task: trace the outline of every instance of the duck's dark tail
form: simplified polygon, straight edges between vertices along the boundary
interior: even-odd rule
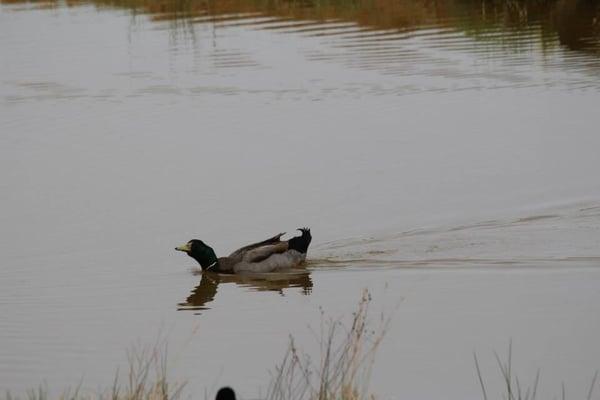
[[[294,237],[288,241],[288,248],[299,251],[301,253],[305,254],[307,251],[309,246],[312,239],[311,233],[309,228],[299,228],[298,230],[302,232],[301,236]]]

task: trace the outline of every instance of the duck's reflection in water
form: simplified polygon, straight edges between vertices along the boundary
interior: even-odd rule
[[[277,273],[243,274],[220,274],[206,271],[200,272],[201,278],[200,283],[192,290],[191,294],[187,297],[186,301],[178,304],[178,310],[203,310],[210,309],[206,305],[214,300],[220,284],[234,283],[240,286],[256,291],[274,291],[284,296],[284,289],[291,288],[300,288],[302,294],[309,295],[312,290],[313,284],[308,270],[303,269]]]

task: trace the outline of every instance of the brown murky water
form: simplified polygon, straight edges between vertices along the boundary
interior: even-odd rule
[[[87,391],[111,385],[115,367],[126,364],[124,352],[133,341],[152,342],[162,331],[170,343],[172,377],[189,380],[188,392],[196,398],[222,384],[233,384],[245,399],[259,397],[292,332],[308,351],[318,348],[307,325],[319,325],[321,306],[332,317],[351,313],[364,287],[370,288],[376,306],[394,315],[374,371],[373,390],[381,398],[480,398],[471,352],[478,351],[486,376],[499,377],[491,351],[503,351],[512,337],[515,367],[526,381],[541,367],[543,393],[558,394],[563,380],[571,397],[583,397],[600,359],[600,179],[600,112],[600,9],[597,1],[402,1],[270,2],[252,1],[126,2],[0,2],[0,366],[0,389],[20,393],[45,381],[53,394],[82,381]],[[193,274],[194,262],[172,250],[173,246],[197,236],[223,254],[246,243],[300,226],[311,226],[314,238],[306,272],[238,277]]]

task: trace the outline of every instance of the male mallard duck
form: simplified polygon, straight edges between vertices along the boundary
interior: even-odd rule
[[[281,233],[263,241],[245,246],[233,252],[227,257],[217,258],[213,249],[200,240],[194,239],[174,249],[185,252],[199,263],[202,269],[216,272],[227,273],[256,272],[269,272],[296,267],[305,260],[307,251],[312,238],[309,228],[300,228],[301,235],[285,241],[279,240],[285,233]]]

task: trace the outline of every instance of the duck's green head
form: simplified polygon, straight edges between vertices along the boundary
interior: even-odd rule
[[[200,240],[194,239],[183,245],[176,247],[175,250],[180,251],[186,252],[189,256],[195,259],[201,266],[203,270],[209,267],[217,262],[217,258],[215,253],[213,249]]]

